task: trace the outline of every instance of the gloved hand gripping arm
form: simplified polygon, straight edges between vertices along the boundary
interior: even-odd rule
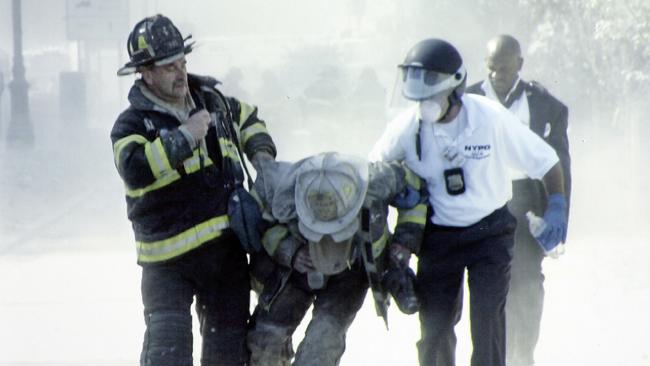
[[[409,261],[411,254],[410,249],[396,242],[392,242],[389,248],[388,268],[383,279],[383,285],[393,297],[400,311],[405,314],[413,314],[418,311],[420,307],[420,303],[415,292],[415,274],[409,266]]]

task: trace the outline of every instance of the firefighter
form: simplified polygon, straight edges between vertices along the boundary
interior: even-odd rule
[[[396,267],[387,256],[389,243],[397,241],[406,245],[416,246],[420,242],[426,215],[426,206],[419,197],[420,180],[400,163],[370,163],[361,159],[330,152],[306,158],[294,164],[283,162],[270,162],[263,168],[255,183],[255,190],[264,208],[264,216],[273,224],[265,233],[263,240],[264,251],[256,256],[253,264],[254,278],[261,279],[261,292],[248,337],[252,366],[289,366],[293,357],[292,335],[312,304],[312,317],[304,337],[298,346],[293,365],[333,366],[338,364],[345,349],[345,336],[370,286],[378,313],[386,319],[387,292],[392,293],[401,311],[414,313],[419,305],[413,288],[414,273],[408,269]],[[400,208],[399,223],[392,238],[387,225],[388,202]],[[390,268],[401,273],[390,281],[383,281]]]
[[[260,161],[274,158],[276,149],[263,121],[259,119],[255,107],[221,94],[214,78],[186,73],[186,55],[192,51],[191,37],[184,37],[170,19],[162,15],[154,15],[138,22],[128,37],[128,53],[131,59],[118,71],[118,75],[139,74],[128,94],[130,106],[118,116],[111,133],[116,168],[125,185],[128,216],[134,229],[138,263],[142,268],[141,288],[146,326],[140,364],[160,366],[192,366],[192,323],[190,306],[195,298],[202,339],[201,365],[246,365],[248,358],[245,341],[249,310],[250,286],[246,253],[229,227],[227,202],[232,191],[244,179],[238,149],[242,150],[255,165]]]

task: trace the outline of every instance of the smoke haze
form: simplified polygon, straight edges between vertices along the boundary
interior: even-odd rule
[[[24,0],[23,5],[23,47],[30,102],[30,120],[36,140],[33,147],[14,146],[7,139],[11,126],[9,87],[0,94],[0,294],[0,366],[35,364],[62,365],[133,365],[137,359],[143,330],[139,289],[139,273],[120,180],[114,168],[109,133],[116,116],[127,106],[126,96],[135,77],[118,78],[114,73],[127,61],[126,38],[137,20],[159,12],[171,18],[184,35],[191,33],[198,45],[187,58],[189,72],[214,76],[221,81],[223,91],[258,107],[278,147],[279,159],[294,160],[329,149],[365,157],[389,120],[387,107],[398,64],[412,44],[426,37],[444,38],[457,46],[464,59],[471,83],[487,76],[483,62],[486,41],[499,33],[509,33],[521,40],[525,61],[521,78],[538,80],[569,107],[570,140],[574,181],[567,254],[558,261],[545,261],[547,297],[538,356],[539,364],[642,365],[650,364],[646,341],[650,336],[650,282],[648,234],[648,166],[643,159],[649,129],[641,122],[648,110],[644,100],[648,90],[627,78],[595,73],[590,59],[566,59],[567,54],[585,55],[590,50],[577,50],[584,33],[564,38],[551,21],[531,26],[526,7],[513,6],[515,0],[488,1],[360,0],[240,0],[235,2],[147,0],[125,2],[127,13],[117,39],[76,42],[66,38],[66,3],[80,2]],[[342,365],[416,365],[417,318],[402,316],[391,306],[391,330],[386,332],[368,300],[351,328]],[[0,69],[6,85],[12,80],[13,44],[11,1],[0,2]],[[458,365],[467,365],[471,349],[465,314],[459,329]],[[650,52],[631,55],[612,48],[601,59],[614,63],[624,56],[647,68]],[[581,14],[566,16],[577,24]],[[541,2],[529,0],[530,10]],[[554,13],[551,8],[538,19]],[[302,328],[294,336],[299,342]]]

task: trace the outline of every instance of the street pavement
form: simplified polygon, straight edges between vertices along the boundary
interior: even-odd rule
[[[132,233],[127,219],[121,183],[115,172],[107,137],[93,140],[76,150],[37,148],[31,151],[2,151],[0,170],[0,366],[120,366],[137,365],[144,327],[139,287],[140,271],[136,264]],[[537,351],[537,365],[643,366],[650,364],[650,351],[646,345],[650,335],[650,278],[648,264],[650,253],[647,231],[618,230],[616,235],[602,229],[607,226],[599,220],[589,183],[578,178],[572,206],[572,225],[565,255],[558,260],[545,260],[546,301],[541,338]],[[418,317],[401,315],[393,305],[389,312],[390,331],[386,330],[369,297],[348,332],[346,351],[341,366],[378,365],[417,365],[415,342],[419,337]],[[468,366],[471,349],[465,303],[463,319],[457,328],[459,342],[457,352],[458,366]],[[305,328],[305,321],[294,335],[294,342],[299,342]],[[612,222],[610,226],[630,228],[624,221]],[[195,334],[195,355],[199,349],[199,336]]]

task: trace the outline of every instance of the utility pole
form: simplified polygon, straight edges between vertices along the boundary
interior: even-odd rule
[[[23,59],[21,0],[12,0],[13,47],[13,79],[9,84],[11,103],[10,123],[7,135],[7,139],[8,145],[32,147],[34,143],[34,135],[29,115],[28,84],[25,78],[25,69]]]

